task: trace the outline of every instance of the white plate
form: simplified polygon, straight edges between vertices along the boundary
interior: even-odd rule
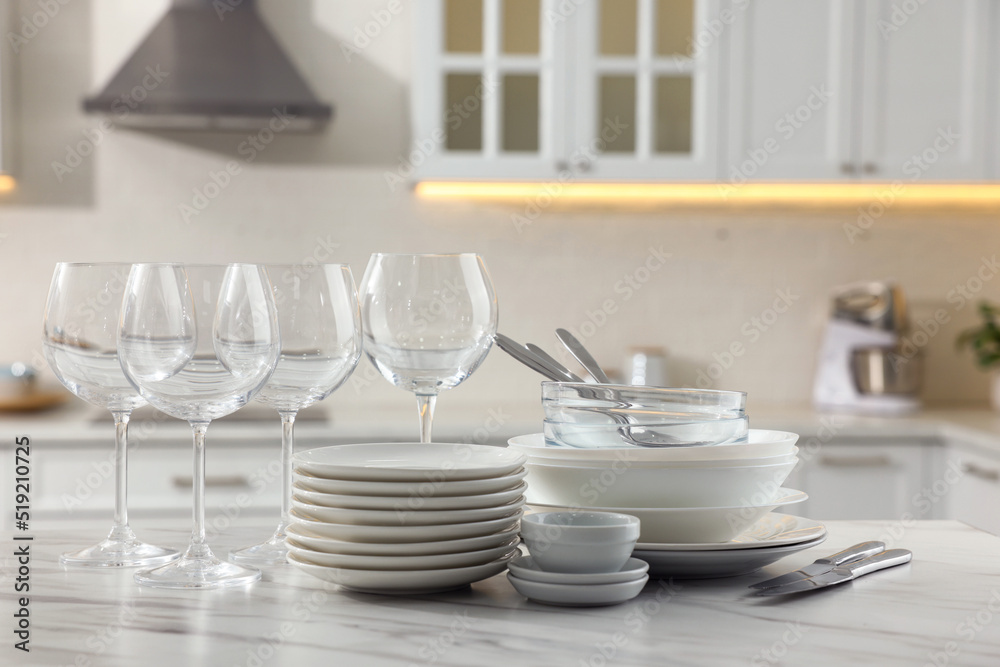
[[[585,574],[544,571],[534,561],[531,556],[525,556],[512,560],[508,565],[510,572],[520,579],[545,583],[568,585],[592,585],[622,583],[636,580],[646,574],[649,567],[647,563],[636,558],[630,558],[618,572],[612,572]]]
[[[286,543],[290,552],[299,557],[303,561],[334,568],[345,568],[363,570],[383,570],[387,571],[447,569],[472,566],[488,563],[508,553],[518,545],[519,539],[513,538],[501,546],[476,551],[420,556],[360,556],[333,554],[311,550],[295,543],[294,538],[289,538]]]
[[[789,432],[755,429],[749,429],[748,441],[744,443],[697,447],[642,447],[628,446],[616,448],[582,448],[546,446],[544,435],[540,433],[513,437],[508,442],[510,449],[527,454],[571,460],[637,461],[689,461],[757,458],[790,454],[799,436]]]
[[[750,573],[775,562],[786,556],[818,545],[825,541],[826,534],[816,539],[806,542],[783,546],[705,551],[661,551],[635,550],[632,556],[650,563],[649,575],[654,578],[713,578],[737,576]]]
[[[728,542],[752,526],[764,516],[777,507],[802,502],[809,497],[803,492],[783,487],[774,500],[765,505],[720,507],[678,508],[642,508],[576,507],[531,503],[532,507],[545,511],[561,511],[585,509],[589,511],[615,512],[635,516],[640,519],[640,533],[639,542],[672,543],[685,543]]]
[[[376,543],[396,543],[429,542],[460,539],[487,535],[516,526],[520,517],[520,511],[511,516],[487,521],[426,526],[371,526],[330,523],[309,518],[292,509],[290,515],[291,521],[314,534],[342,541]]]
[[[635,548],[650,551],[697,551],[747,549],[788,545],[811,541],[827,534],[825,525],[812,519],[777,513],[768,513],[745,532],[728,542],[722,543],[691,543],[687,544],[669,543],[637,543]]]
[[[288,554],[288,561],[292,566],[320,579],[336,584],[353,591],[382,594],[411,595],[432,593],[456,589],[491,577],[505,570],[508,562],[519,551],[515,548],[511,552],[492,562],[475,566],[459,568],[406,571],[386,571],[333,568],[304,562],[293,554]]]
[[[431,498],[462,496],[494,493],[510,489],[519,485],[528,473],[522,467],[507,475],[482,480],[448,481],[389,482],[360,481],[327,479],[299,471],[292,472],[295,484],[313,491],[334,494],[365,496]]]
[[[527,484],[522,483],[518,486],[500,492],[483,494],[441,497],[422,497],[418,496],[404,497],[350,495],[325,493],[309,490],[297,482],[293,484],[293,494],[300,499],[318,506],[362,510],[425,511],[462,510],[495,507],[515,501],[527,490]]]
[[[550,605],[579,607],[612,605],[621,603],[636,597],[642,590],[650,577],[644,574],[634,580],[621,583],[586,585],[556,584],[526,580],[508,573],[508,579],[517,592],[536,602]]]
[[[495,519],[510,515],[518,511],[526,503],[520,495],[517,500],[500,506],[465,510],[420,511],[407,509],[399,510],[361,510],[324,507],[305,502],[293,494],[291,505],[303,515],[314,519],[331,523],[365,526],[424,526],[466,523]]]
[[[419,556],[465,552],[497,547],[510,541],[518,535],[518,526],[514,526],[506,530],[481,536],[462,539],[427,542],[381,543],[348,542],[320,536],[298,524],[292,523],[286,529],[288,536],[310,549],[326,553],[359,556]]]
[[[510,474],[522,466],[526,459],[526,455],[501,447],[470,444],[418,443],[373,443],[324,447],[300,452],[293,456],[293,468],[327,479],[366,481],[441,482],[453,480],[469,480],[493,478]]]

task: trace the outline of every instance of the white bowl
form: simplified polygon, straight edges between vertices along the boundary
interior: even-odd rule
[[[498,547],[518,537],[519,526],[513,525],[499,532],[469,538],[426,542],[386,543],[349,542],[321,536],[297,523],[291,523],[286,529],[288,538],[312,550],[333,554],[360,556],[418,556],[457,553]]]
[[[783,489],[781,494],[770,503],[761,505],[721,507],[681,508],[658,509],[654,508],[626,508],[596,507],[586,508],[598,512],[622,512],[637,517],[640,522],[640,543],[692,543],[727,542],[754,525],[761,518],[776,508],[798,503],[807,499],[807,493],[790,489]],[[545,513],[556,511],[571,511],[575,508],[533,503],[534,508]],[[524,524],[532,514],[522,520],[522,535]]]
[[[364,526],[427,526],[447,524],[456,524],[490,520],[513,515],[525,504],[524,498],[519,496],[515,501],[494,507],[463,510],[420,511],[407,509],[395,510],[362,510],[325,507],[305,502],[293,493],[291,506],[304,515],[320,521],[331,523]]]
[[[364,496],[377,496],[399,498],[421,498],[462,496],[500,492],[518,486],[527,473],[522,467],[506,475],[485,479],[447,481],[443,479],[424,480],[415,482],[379,481],[367,481],[328,479],[299,470],[293,472],[293,479],[296,484],[309,490],[332,494]]]
[[[324,447],[300,452],[293,455],[293,467],[297,470],[328,479],[367,481],[393,481],[414,482],[486,479],[503,476],[513,472],[523,465],[526,457],[514,451],[500,447],[470,444],[418,443],[369,443]]]
[[[293,494],[301,500],[320,506],[335,508],[365,510],[416,511],[433,511],[473,509],[494,507],[517,501],[527,488],[524,482],[517,486],[500,492],[485,494],[439,497],[395,497],[330,494],[310,490],[296,481],[293,485]]]
[[[718,507],[760,505],[773,500],[796,465],[796,460],[772,465],[695,468],[651,468],[623,463],[604,468],[586,467],[570,464],[559,466],[530,462],[526,464],[528,489],[525,495],[529,503],[581,507],[629,508],[633,507],[658,508]]]
[[[639,521],[636,517],[612,511],[557,511],[533,514],[524,517],[521,523],[521,534],[535,563],[543,570],[552,572],[575,573],[602,573],[619,571],[628,560],[640,533]]]
[[[692,461],[632,461],[625,457],[615,458],[608,460],[572,460],[561,457],[553,457],[529,454],[528,463],[548,465],[569,466],[580,468],[606,469],[613,465],[617,466],[626,465],[631,468],[672,469],[741,467],[769,465],[773,465],[797,461],[798,447],[792,447],[791,453],[774,456],[744,459],[727,459]],[[608,450],[618,452],[624,450]]]
[[[308,549],[290,539],[286,543],[289,551],[303,561],[328,567],[364,570],[384,570],[388,571],[409,570],[425,570],[476,566],[493,561],[516,550],[519,539],[515,537],[503,545],[480,550],[447,554],[390,556],[363,556],[334,554]]]
[[[725,459],[746,459],[790,454],[799,436],[789,432],[755,429],[749,429],[747,442],[706,447],[614,447],[581,449],[546,445],[544,435],[539,433],[515,437],[509,440],[509,449],[529,455],[553,458],[563,458],[569,461],[612,461],[617,459],[637,462],[644,461],[705,461]]]

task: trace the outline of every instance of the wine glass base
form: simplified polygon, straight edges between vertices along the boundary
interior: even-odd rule
[[[176,561],[151,570],[138,571],[134,576],[134,580],[140,585],[159,588],[184,589],[204,589],[243,586],[259,581],[262,575],[259,570],[221,561],[208,551],[207,555],[193,556],[186,554]]]
[[[287,557],[288,549],[284,541],[284,535],[276,534],[263,543],[230,552],[229,561],[239,564],[262,566],[270,566],[287,564]]]
[[[95,545],[75,552],[68,552],[61,555],[59,561],[64,565],[76,567],[134,567],[163,565],[180,557],[180,553],[176,550],[146,544],[135,540],[125,541],[107,539]]]

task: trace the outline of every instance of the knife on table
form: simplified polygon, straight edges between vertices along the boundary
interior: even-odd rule
[[[813,563],[793,572],[753,584],[749,587],[756,589],[766,589],[791,583],[827,572],[836,567],[877,554],[885,550],[885,543],[878,541],[870,541],[857,544],[837,553],[817,560]]]
[[[785,585],[757,591],[757,596],[770,596],[806,592],[850,581],[871,572],[907,563],[912,559],[912,553],[904,549],[892,549],[855,561],[836,567],[825,573]]]

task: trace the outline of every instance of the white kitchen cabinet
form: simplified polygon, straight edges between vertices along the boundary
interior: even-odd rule
[[[795,483],[810,496],[804,505],[789,508],[789,512],[820,520],[837,519],[903,519],[906,514],[919,519],[937,518],[943,510],[919,501],[919,496],[926,483],[933,446],[921,444],[878,444],[872,441],[861,440],[825,444],[812,455],[800,452],[801,459],[794,478],[785,484]]]
[[[987,177],[990,33],[995,10],[988,0],[932,0],[904,2],[897,0],[818,0],[806,3],[793,0],[731,0],[733,11],[741,13],[733,28],[728,71],[729,147],[720,180],[734,185],[750,180],[856,180],[918,182],[983,179]]]
[[[415,7],[415,58],[413,94],[414,142],[405,166],[420,179],[611,180],[715,180],[718,169],[718,113],[721,73],[721,45],[706,26],[722,11],[717,0],[430,0]]]
[[[863,17],[864,55],[862,76],[860,158],[863,176],[874,181],[902,181],[983,180],[987,173],[987,113],[989,93],[988,68],[992,31],[991,18],[995,3],[988,0],[927,0],[923,2],[892,0],[867,0]]]
[[[747,181],[774,180],[837,180],[853,176],[858,158],[853,143],[857,98],[857,66],[859,57],[854,38],[858,7],[855,1],[817,0],[806,2],[799,0],[730,0],[729,8],[735,14],[728,67],[728,154],[719,176],[723,182],[736,187]]]
[[[1000,535],[1000,456],[990,456],[958,446],[952,446],[943,452],[943,462],[939,467],[936,483],[940,486],[947,504],[948,516],[962,521],[977,528]]]

